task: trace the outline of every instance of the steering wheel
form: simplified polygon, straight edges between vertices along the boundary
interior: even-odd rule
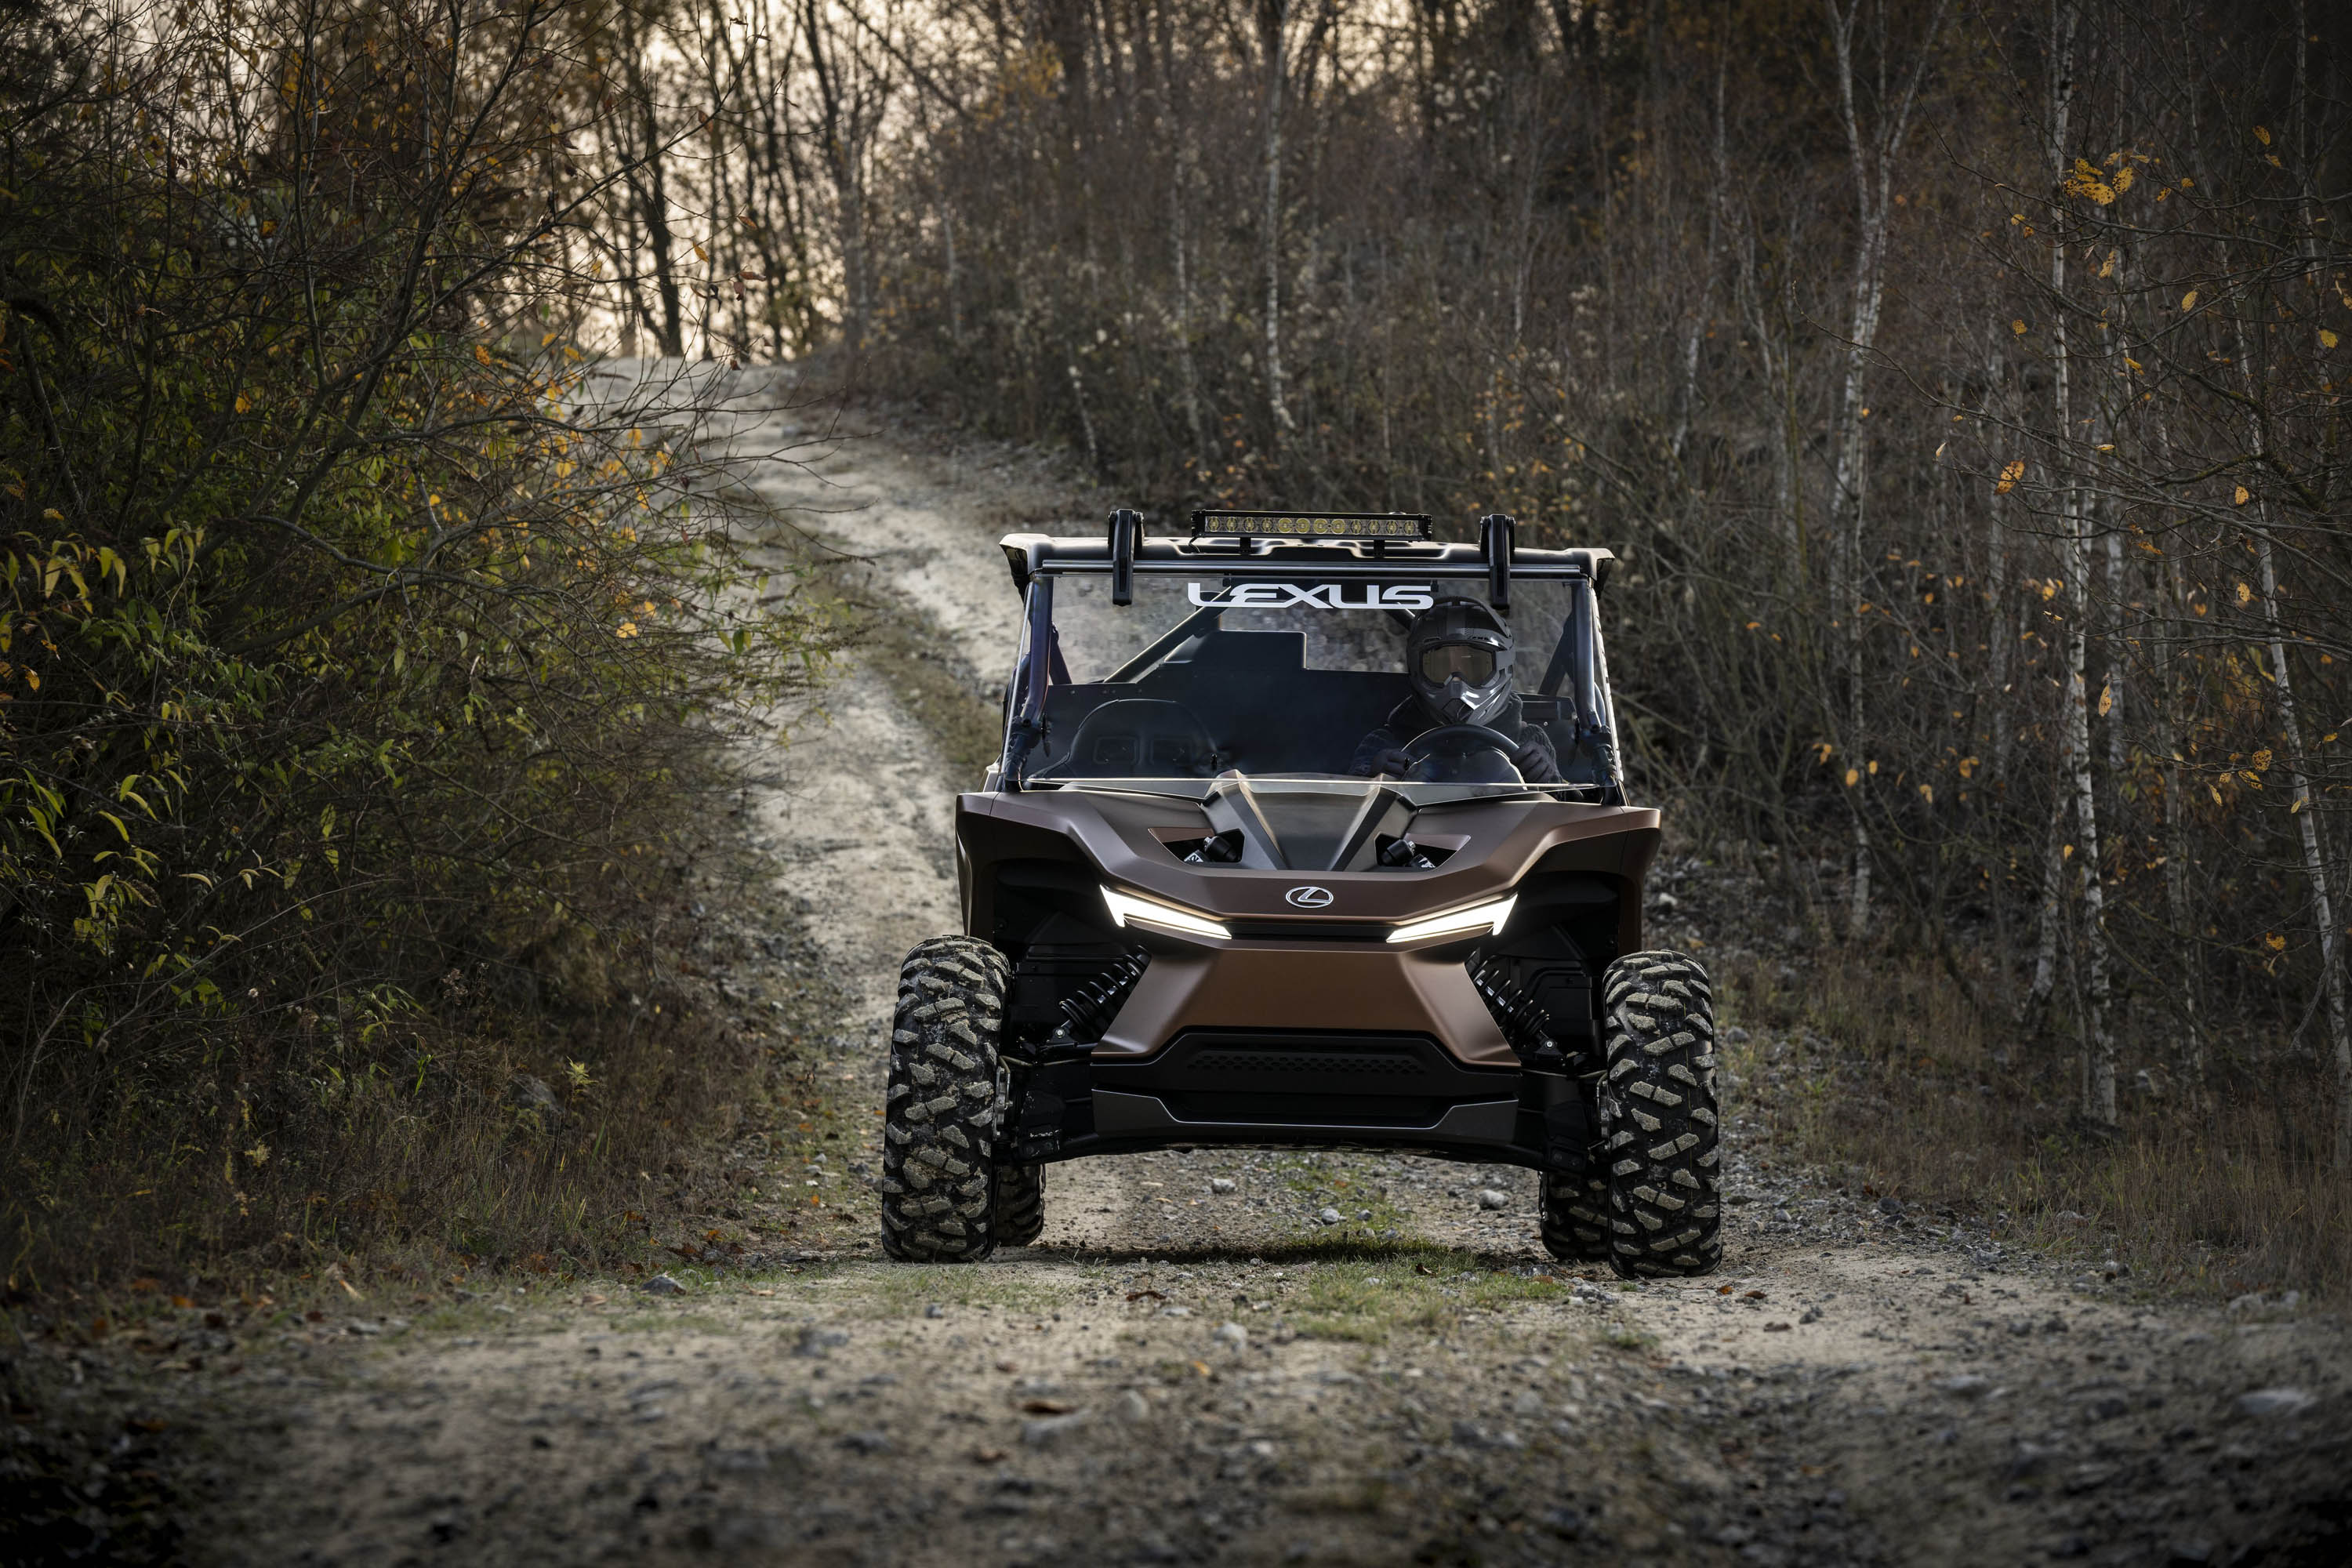
[[[1415,782],[1524,783],[1524,777],[1511,759],[1518,743],[1495,729],[1475,724],[1452,724],[1427,731],[1402,748],[1414,764],[1411,776]]]

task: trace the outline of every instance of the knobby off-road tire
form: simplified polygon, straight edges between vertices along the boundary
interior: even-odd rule
[[[1603,983],[1604,1068],[1599,1096],[1602,1158],[1608,1187],[1613,1268],[1627,1278],[1706,1274],[1721,1260],[1718,1125],[1715,1084],[1716,1043],[1711,992],[1703,966],[1684,953],[1648,951],[1622,956],[1610,966]]]
[[[1009,965],[994,948],[975,939],[952,935],[921,942],[908,954],[902,968],[890,1052],[881,1181],[884,1249],[890,1258],[924,1261],[976,1261],[988,1256],[999,1240],[994,1219],[1000,1196],[995,1137],[1008,1083],[997,1052]]]
[[[1044,1223],[1043,1189],[1045,1166],[1038,1164],[1000,1166],[997,1173],[997,1186],[992,1226],[996,1245],[1016,1247],[1028,1246],[1041,1234]]]
[[[1597,1170],[1587,1173],[1546,1172],[1541,1176],[1540,1228],[1543,1244],[1551,1258],[1563,1262],[1610,1262],[1615,1255],[1614,1237],[1610,1216],[1609,1184],[1605,1175]]]

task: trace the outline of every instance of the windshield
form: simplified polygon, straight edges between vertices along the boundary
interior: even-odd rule
[[[1046,572],[1034,581],[1022,656],[1008,695],[1003,776],[1016,787],[1112,787],[1206,797],[1222,776],[1273,785],[1390,784],[1420,802],[1539,791],[1574,800],[1617,799],[1619,780],[1605,670],[1589,585],[1582,579],[1513,579],[1507,615],[1488,605],[1484,577],[1446,579],[1401,564],[1393,576],[1366,574],[1353,563],[1341,577],[1319,578],[1311,564],[1230,574],[1210,561],[1195,573],[1137,573],[1129,606],[1114,605],[1108,574]]]

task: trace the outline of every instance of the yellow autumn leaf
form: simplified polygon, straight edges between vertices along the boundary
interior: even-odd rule
[[[1858,784],[1861,775],[1857,770],[1849,767],[1844,775],[1844,783],[1847,787],[1852,787]]]
[[[2242,485],[2235,488],[2234,494],[2234,504],[2242,506],[2245,504],[2250,498],[2250,492],[2246,487]]]
[[[2199,291],[2192,289],[2184,294],[2180,302],[2180,310],[2186,311],[2193,309],[2199,297]]]
[[[698,260],[708,261],[708,252],[700,243],[694,243],[692,247]]]
[[[1932,784],[1922,784],[1917,786],[1922,798],[1928,804],[1932,805],[1934,799],[1934,793]]]
[[[2013,489],[2024,472],[2025,465],[2022,459],[2016,459],[2005,465],[2001,471],[2001,476],[1994,489],[1997,494],[2008,493]]]
[[[2076,158],[2074,168],[2063,182],[2062,187],[2066,194],[2085,196],[2101,205],[2110,205],[2116,198],[2116,191],[2101,178],[2099,171],[2085,160]]]
[[[2264,939],[2265,945],[2274,951],[2283,951],[2287,944],[2284,937],[2276,933],[2267,933]]]
[[[1879,770],[1879,765],[1874,760],[1866,763],[1866,770],[1872,776],[1875,776]]]
[[[1959,759],[1958,766],[1961,777],[1965,779],[1972,777],[1974,770],[1979,765],[1979,759],[1972,755]]]
[[[2114,703],[2114,690],[2111,683],[2103,686],[2096,710],[2101,717],[2108,716],[2112,710]]]
[[[2252,590],[2247,584],[2241,582],[2236,586],[2236,597],[2239,605],[2244,605],[2250,603],[2252,598]]]
[[[2337,346],[2339,342],[2338,334],[2333,331],[2322,328],[2317,334],[2323,347],[2332,349]]]
[[[2012,333],[2019,335],[2023,335],[2027,330],[2026,323],[2021,319],[2011,321]]]
[[[2266,748],[2253,752],[2251,760],[2256,772],[2266,772],[2272,764],[2274,753],[2272,750]]]
[[[2271,145],[2272,138],[2267,127],[2258,124],[2253,127],[2253,134],[2258,142],[2264,146]]]
[[[241,415],[248,412],[250,405],[250,399],[246,395],[240,393],[235,399],[235,411]]]
[[[633,621],[624,621],[615,629],[615,637],[625,638],[634,637],[638,635],[638,628]]]

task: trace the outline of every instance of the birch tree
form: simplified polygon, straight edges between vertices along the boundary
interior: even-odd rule
[[[1867,374],[1876,347],[1884,296],[1893,179],[1948,1],[1937,0],[1930,9],[1910,69],[1890,91],[1891,48],[1886,4],[1870,7],[1865,0],[1826,0],[1840,118],[1850,158],[1855,201],[1855,219],[1832,492],[1837,519],[1838,607],[1845,625],[1845,733],[1850,755],[1864,744],[1866,573],[1864,563],[1866,477]],[[1858,796],[1853,812],[1853,860],[1848,929],[1856,937],[1870,930],[1872,853],[1869,829]],[[1867,7],[1875,28],[1874,116],[1866,131],[1857,100],[1855,30]],[[1869,769],[1849,767],[1852,790],[1867,790]]]

